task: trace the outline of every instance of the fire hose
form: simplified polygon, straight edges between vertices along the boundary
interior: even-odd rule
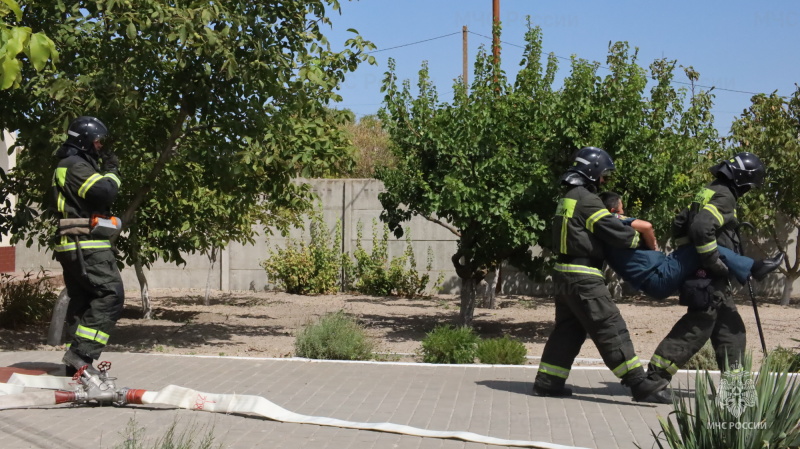
[[[437,431],[390,423],[364,423],[347,421],[334,418],[309,416],[292,412],[260,396],[248,395],[205,393],[171,384],[158,391],[115,387],[115,378],[107,376],[111,362],[101,362],[98,366],[101,375],[90,375],[83,366],[73,377],[35,376],[14,373],[0,391],[18,391],[23,387],[48,389],[52,391],[43,391],[0,395],[0,410],[71,403],[80,404],[96,403],[101,405],[156,404],[169,405],[183,409],[225,413],[251,413],[279,422],[306,424],[364,430],[369,430],[431,438],[455,439],[492,445],[539,448],[544,449],[582,449],[577,447],[541,442],[503,439],[464,431]]]

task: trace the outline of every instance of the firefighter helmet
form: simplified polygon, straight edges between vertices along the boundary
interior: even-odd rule
[[[584,177],[595,185],[599,185],[602,176],[606,175],[610,172],[615,170],[614,162],[605,150],[594,147],[582,147],[575,155],[572,164],[566,173],[577,173]]]
[[[97,118],[89,116],[82,116],[73,120],[70,124],[67,132],[68,134],[66,144],[76,147],[83,151],[89,151],[94,150],[93,143],[98,140],[102,141],[108,136],[108,131],[105,125]]]
[[[724,178],[730,180],[736,187],[757,187],[763,184],[765,176],[765,168],[761,160],[755,154],[748,152],[741,152],[736,154],[732,159],[725,160],[710,168],[711,173],[718,178]]]

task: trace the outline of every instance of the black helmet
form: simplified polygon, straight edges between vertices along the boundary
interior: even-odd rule
[[[109,133],[105,125],[97,118],[89,116],[82,116],[73,120],[70,124],[67,132],[68,134],[66,144],[71,145],[85,151],[89,151],[94,149],[93,142],[97,140],[104,140]]]
[[[710,168],[710,172],[717,178],[725,178],[733,182],[736,187],[757,187],[764,183],[765,172],[765,168],[761,160],[755,154],[748,152],[742,152],[737,154],[733,158],[721,162],[715,166]]]
[[[605,150],[594,147],[582,147],[575,155],[572,164],[565,175],[562,179],[570,178],[569,173],[576,173],[581,175],[595,185],[599,185],[601,177],[605,175],[609,172],[615,170],[615,166],[611,158]]]

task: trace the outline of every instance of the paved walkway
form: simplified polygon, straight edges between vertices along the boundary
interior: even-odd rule
[[[651,448],[655,442],[650,429],[659,430],[658,416],[666,417],[672,406],[634,403],[608,368],[574,368],[569,379],[575,394],[572,398],[541,398],[528,395],[537,369],[530,366],[442,365],[309,361],[305,360],[183,356],[106,352],[101,359],[112,362],[111,374],[118,378],[117,386],[153,390],[172,384],[207,392],[260,395],[293,412],[363,422],[388,422],[436,430],[461,430],[507,439],[530,440],[592,448]],[[176,422],[177,432],[194,430],[201,437],[211,429],[223,448],[333,448],[337,449],[398,448],[491,448],[498,447],[460,441],[424,438],[377,432],[275,422],[251,415],[230,415],[139,405],[108,407],[59,405],[51,407],[0,411],[0,446],[4,448],[114,448],[123,441],[130,421],[146,429],[147,448]],[[0,352],[0,366],[57,371],[62,352],[37,351],[33,352]],[[689,375],[681,373],[673,382],[673,387],[691,381]]]

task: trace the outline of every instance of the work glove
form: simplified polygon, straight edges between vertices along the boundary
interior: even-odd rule
[[[119,160],[117,156],[111,151],[107,151],[100,154],[102,162],[101,167],[102,172],[118,172]]]
[[[719,278],[727,278],[729,274],[729,269],[723,262],[720,258],[717,251],[713,256],[709,257],[703,261],[703,267],[712,277]]]

